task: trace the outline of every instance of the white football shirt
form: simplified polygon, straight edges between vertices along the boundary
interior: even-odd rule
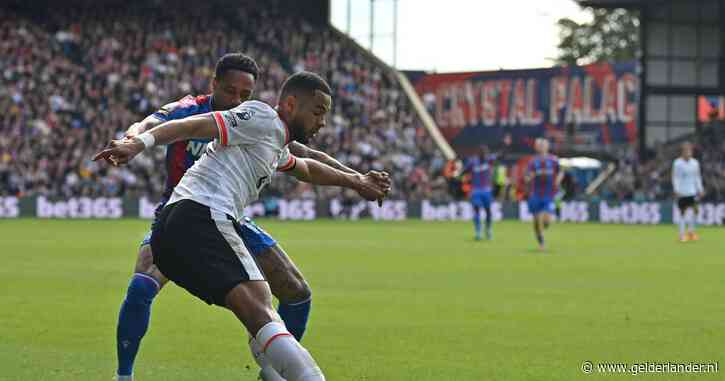
[[[678,158],[673,162],[672,177],[673,190],[681,197],[685,197],[694,196],[703,191],[703,186],[701,176],[699,163],[696,159],[692,158],[685,160],[682,158]]]
[[[259,101],[246,101],[232,110],[212,113],[219,130],[219,137],[209,144],[206,152],[184,175],[172,194],[168,205],[183,199],[189,199],[240,219],[246,206],[251,202],[257,199],[264,186],[270,182],[275,171],[285,171],[293,168],[296,162],[287,147],[290,138],[288,129],[275,110],[267,104]]]

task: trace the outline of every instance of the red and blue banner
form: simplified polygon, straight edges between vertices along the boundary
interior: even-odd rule
[[[567,142],[583,147],[600,148],[615,144],[635,144],[637,140],[637,115],[639,96],[639,79],[636,73],[636,62],[614,64],[604,63],[581,66],[559,67],[541,69],[439,74],[426,74],[413,79],[416,88],[441,131],[455,149],[460,150],[484,144],[497,144],[504,141],[515,146],[530,146],[535,138],[547,137],[556,145]]]

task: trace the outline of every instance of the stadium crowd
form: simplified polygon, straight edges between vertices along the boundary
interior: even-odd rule
[[[207,94],[216,59],[226,52],[241,51],[254,57],[263,69],[253,97],[274,104],[276,91],[288,74],[304,69],[321,73],[333,86],[334,109],[325,128],[311,144],[361,172],[371,169],[386,169],[394,180],[393,197],[428,198],[447,195],[445,182],[439,174],[445,162],[414,114],[397,82],[370,56],[328,27],[314,25],[284,12],[271,1],[262,6],[242,6],[224,10],[226,17],[220,17],[212,2],[179,2],[171,7],[149,2],[138,5],[95,5],[76,8],[0,10],[0,108],[5,111],[0,117],[0,194],[28,196],[159,196],[164,184],[163,149],[137,159],[129,167],[111,168],[91,162],[90,156],[112,138],[119,137],[127,127],[165,104],[187,94]],[[314,188],[279,175],[266,194],[296,197],[336,196],[341,190],[333,188]]]
[[[647,160],[640,160],[634,151],[627,152],[619,156],[618,169],[600,190],[599,196],[604,199],[620,201],[628,200],[641,201],[648,201],[668,199],[672,197],[672,186],[671,173],[673,160],[681,154],[681,143],[688,140],[695,144],[695,156],[700,163],[705,193],[704,200],[715,201],[725,200],[725,121],[714,119],[706,124],[696,133],[673,142],[658,145]]]
[[[333,85],[334,105],[328,123],[311,144],[361,172],[373,169],[389,171],[393,178],[393,198],[447,200],[457,197],[444,175],[446,162],[413,112],[397,82],[374,58],[327,26],[314,25],[286,12],[273,0],[263,6],[241,6],[225,10],[225,17],[219,17],[213,1],[199,2],[181,1],[170,7],[154,2],[76,7],[0,9],[0,108],[4,111],[0,117],[0,195],[65,197],[78,196],[160,196],[164,186],[164,150],[160,148],[135,160],[129,167],[112,168],[89,161],[93,153],[111,139],[119,137],[127,127],[167,103],[189,94],[208,94],[215,62],[225,52],[242,51],[254,57],[262,68],[254,97],[274,105],[277,90],[287,75],[302,69],[319,72]],[[619,156],[618,170],[597,195],[610,200],[659,200],[671,197],[670,169],[678,147],[663,145],[647,161],[641,161],[634,151]],[[697,142],[708,199],[725,199],[725,144],[722,136],[709,136],[723,130],[722,126],[701,131]],[[304,198],[350,196],[355,194],[335,188],[312,187],[281,174],[266,191],[266,195]]]

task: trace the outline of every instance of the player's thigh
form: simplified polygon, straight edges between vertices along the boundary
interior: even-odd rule
[[[295,264],[278,243],[275,245],[255,254],[255,260],[265,274],[271,288],[272,293],[280,302],[287,303],[294,303],[304,301],[310,298],[311,291],[301,272]]]
[[[536,197],[529,200],[528,205],[531,213],[538,216],[544,216],[548,214],[555,214],[555,206],[553,200],[543,197]]]
[[[482,195],[481,199],[482,205],[484,209],[490,210],[492,202],[493,197],[491,192],[487,192],[483,194]]]
[[[293,303],[307,300],[311,293],[308,285],[300,271],[282,248],[268,233],[249,218],[245,218],[240,224],[238,232],[246,246],[252,254],[268,281],[274,296],[283,303]]]
[[[227,307],[227,294],[241,283],[260,281],[266,284],[261,289],[269,291],[262,273],[237,232],[239,225],[232,217],[191,200],[183,200],[165,207],[160,216],[159,223],[154,230],[152,243],[154,262],[162,272],[177,284],[208,304]],[[271,296],[262,293],[266,298],[261,303],[271,305]],[[259,311],[258,304],[254,304],[254,310]]]
[[[229,291],[225,297],[225,303],[226,307],[233,312],[246,328],[250,334],[255,335],[263,326],[272,321],[282,321],[272,306],[271,293],[267,282],[263,281],[246,281],[238,284]]]
[[[153,256],[151,246],[150,244],[145,244],[140,246],[134,272],[148,275],[154,278],[158,283],[161,288],[169,281],[161,272],[153,262]]]
[[[547,199],[542,200],[542,204],[541,207],[542,211],[550,217],[554,215],[556,212],[556,207],[555,203],[553,199],[545,198]]]
[[[677,200],[678,207],[680,210],[681,214],[685,214],[687,210],[691,208],[696,211],[697,209],[696,201],[694,197],[682,197]]]
[[[469,200],[472,205],[479,208],[483,207],[483,198],[481,193],[476,191],[472,191]]]

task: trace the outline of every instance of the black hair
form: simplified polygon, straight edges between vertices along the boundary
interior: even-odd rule
[[[318,90],[326,94],[331,96],[332,91],[328,83],[321,77],[315,73],[305,71],[301,71],[293,74],[285,80],[281,89],[280,98],[293,94],[297,95],[300,94],[305,94],[312,95]]]
[[[254,59],[242,53],[237,53],[228,53],[222,56],[217,62],[215,69],[215,78],[220,79],[227,72],[230,70],[239,70],[251,74],[256,81],[259,74],[259,67]]]

